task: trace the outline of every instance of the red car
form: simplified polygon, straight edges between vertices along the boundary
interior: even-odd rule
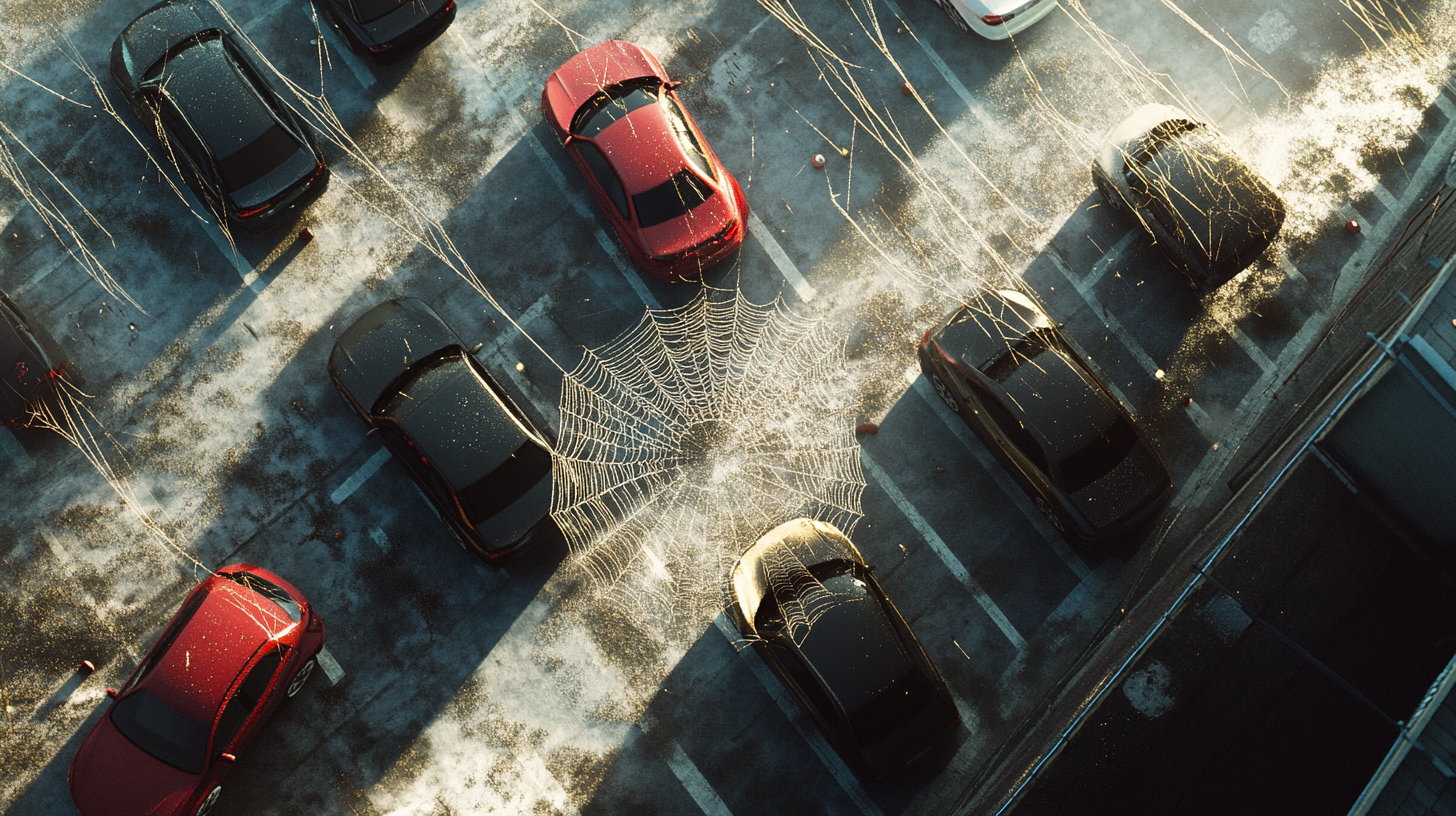
[[[641,47],[621,41],[608,41],[577,54],[551,75],[542,94],[543,111],[636,264],[666,282],[696,277],[741,246],[746,232],[747,204],[740,186],[720,163],[674,91],[679,84],[670,80],[657,58]]]
[[[114,701],[80,746],[69,770],[72,799],[80,812],[89,816],[203,816],[219,799],[223,779],[281,701],[298,693],[313,670],[325,639],[324,623],[296,589],[269,571],[247,564],[232,564],[211,575],[192,592],[120,690],[107,689]]]

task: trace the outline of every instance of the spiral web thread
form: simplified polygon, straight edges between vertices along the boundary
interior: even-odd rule
[[[818,518],[849,532],[861,516],[860,499],[864,486],[849,388],[843,388],[844,343],[828,337],[820,322],[795,316],[780,299],[760,306],[741,295],[704,287],[703,294],[678,309],[648,310],[637,326],[609,344],[589,351],[562,386],[560,439],[553,465],[555,484],[551,510],[598,597],[621,607],[668,639],[697,637],[702,625],[722,608],[727,575],[738,558],[763,533],[796,516]]]

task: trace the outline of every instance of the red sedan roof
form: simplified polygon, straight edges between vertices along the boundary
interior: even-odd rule
[[[142,684],[154,695],[180,712],[203,722],[211,723],[229,686],[260,646],[295,625],[279,606],[254,592],[225,578],[213,577],[208,597]]]

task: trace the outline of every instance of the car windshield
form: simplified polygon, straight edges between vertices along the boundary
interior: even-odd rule
[[[357,20],[361,23],[371,23],[398,8],[406,2],[413,2],[417,0],[350,0]]]
[[[647,78],[641,81],[611,87],[595,94],[577,113],[572,132],[576,135],[586,138],[594,138],[617,121],[638,109],[654,104],[658,101],[659,88],[656,78]]]
[[[1137,437],[1135,430],[1126,417],[1118,414],[1110,426],[1091,439],[1083,446],[1060,461],[1059,465],[1061,488],[1070,493],[1074,493],[1090,485],[1111,471],[1121,462],[1136,443]]]
[[[700,205],[713,195],[713,189],[685,167],[665,182],[644,192],[632,196],[639,223],[644,228],[654,226],[681,216]]]
[[[126,739],[156,759],[187,773],[198,774],[202,772],[207,749],[208,725],[176,710],[143,687],[120,699],[109,713],[113,723]]]
[[[477,524],[495,516],[518,500],[551,473],[551,454],[532,439],[528,439],[507,459],[490,473],[459,491],[459,500],[470,522]]]
[[[231,573],[224,576],[229,579],[266,597],[284,610],[295,624],[301,620],[301,610],[298,604],[286,591],[272,583],[258,576],[248,573]]]

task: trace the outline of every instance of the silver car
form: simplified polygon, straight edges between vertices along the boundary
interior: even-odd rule
[[[988,39],[1002,40],[1020,32],[1044,17],[1057,7],[1057,0],[936,0],[957,27],[966,32],[974,32]]]
[[[1168,105],[1148,104],[1137,109],[1105,137],[1090,168],[1094,184],[1109,208],[1132,213],[1171,262],[1182,270],[1193,286],[1214,290],[1259,258],[1275,239],[1285,219],[1285,205],[1266,180],[1250,167],[1210,125]]]

